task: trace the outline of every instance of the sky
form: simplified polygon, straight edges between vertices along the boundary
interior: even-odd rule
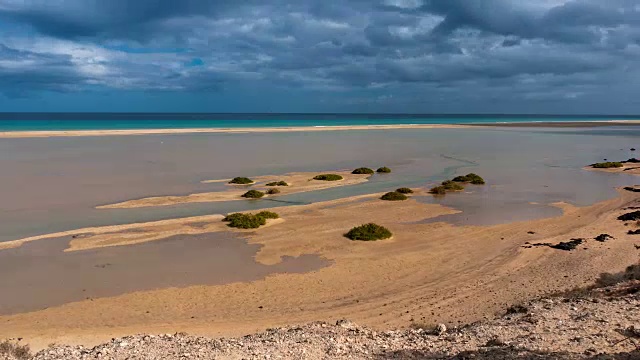
[[[430,113],[640,114],[640,0],[243,0],[0,0],[0,111],[223,112],[361,112]]]

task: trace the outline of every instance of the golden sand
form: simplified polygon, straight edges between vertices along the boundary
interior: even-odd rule
[[[458,124],[407,124],[385,125],[361,125],[339,126],[315,126],[293,127],[251,128],[196,128],[174,129],[139,129],[117,130],[79,130],[57,131],[10,131],[0,132],[0,138],[31,138],[54,137],[76,137],[150,135],[156,135],[218,133],[234,133],[238,134],[251,133],[311,132],[326,131],[365,130],[421,129],[456,128],[464,128],[481,126],[496,127],[583,127],[606,126],[631,126],[640,125],[640,120],[609,120],[605,121],[583,121],[561,122],[512,122],[490,123]]]
[[[337,131],[354,130],[380,130],[403,129],[422,129],[445,128],[464,128],[464,125],[432,124],[407,124],[403,125],[364,125],[342,126],[317,126],[295,127],[253,128],[197,128],[175,129],[148,129],[126,130],[81,130],[59,131],[22,131],[0,132],[0,138],[28,138],[51,137],[103,136],[155,135],[185,134],[208,133],[267,133],[300,132]]]
[[[406,326],[415,322],[456,324],[474,321],[504,310],[506,306],[537,296],[590,283],[602,272],[616,272],[639,260],[634,238],[626,234],[628,228],[614,218],[628,206],[639,205],[640,195],[623,191],[618,198],[585,207],[562,205],[564,215],[554,218],[491,226],[454,226],[444,223],[419,223],[425,219],[456,212],[439,205],[420,203],[414,200],[387,203],[376,198],[381,194],[276,209],[284,220],[254,231],[242,232],[249,242],[263,245],[255,260],[265,264],[276,264],[284,256],[317,254],[331,261],[331,266],[306,274],[278,274],[259,281],[224,285],[161,289],[77,302],[36,312],[0,317],[0,338],[22,336],[36,347],[53,342],[94,344],[116,336],[138,333],[159,333],[183,331],[210,336],[237,335],[280,325],[347,318],[362,324],[380,328]],[[188,223],[212,221],[203,231],[218,231],[221,217],[210,216],[115,227],[84,229],[76,233],[96,233],[70,242],[70,250],[120,245],[164,238],[173,234],[200,230]],[[350,227],[373,221],[387,227],[395,234],[392,240],[373,242],[352,242],[342,236]],[[572,252],[543,248],[523,249],[526,242],[559,242],[578,237],[590,239],[602,233],[612,234],[616,239],[603,244],[589,239],[585,246]],[[145,235],[116,233],[132,229],[144,230]]]

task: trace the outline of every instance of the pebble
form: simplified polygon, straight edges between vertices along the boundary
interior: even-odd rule
[[[133,360],[154,359],[178,360],[183,359],[364,359],[497,359],[559,359],[553,353],[567,353],[567,359],[633,359],[635,348],[633,341],[619,342],[624,336],[637,336],[640,342],[640,293],[615,296],[603,301],[585,301],[580,303],[580,316],[576,316],[577,306],[570,306],[562,299],[533,301],[526,308],[535,309],[535,321],[528,321],[532,314],[513,314],[503,317],[491,318],[466,327],[448,329],[445,324],[437,324],[434,333],[413,329],[391,329],[377,331],[364,327],[345,319],[329,324],[323,322],[274,329],[240,338],[211,339],[180,334],[126,336],[92,348],[65,346],[53,346],[34,355],[33,360],[129,359]],[[11,358],[4,358],[0,353],[0,360],[18,360]],[[622,328],[627,335],[619,333]],[[578,303],[569,299],[570,304]]]

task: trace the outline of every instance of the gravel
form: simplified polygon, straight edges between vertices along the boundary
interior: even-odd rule
[[[86,359],[324,359],[559,359],[608,359],[615,360],[640,359],[640,293],[628,294],[628,290],[619,287],[602,290],[599,294],[581,298],[573,297],[548,298],[516,306],[504,316],[459,328],[450,328],[445,324],[436,324],[408,329],[379,331],[359,326],[347,320],[341,320],[336,323],[317,322],[300,326],[283,327],[240,338],[225,338],[213,339],[182,334],[142,335],[123,337],[92,348],[54,345],[35,354],[32,359],[44,360],[63,359],[67,360]],[[0,354],[1,360],[17,358]]]

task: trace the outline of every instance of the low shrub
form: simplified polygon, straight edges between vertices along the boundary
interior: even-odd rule
[[[396,192],[403,194],[412,194],[413,192],[413,190],[409,188],[404,187],[396,190]]]
[[[397,192],[388,192],[381,197],[382,200],[391,201],[403,201],[408,199],[409,198],[405,195],[401,193]]]
[[[249,190],[249,191],[242,195],[242,197],[246,198],[255,199],[261,198],[265,195],[263,192],[256,190]]]
[[[246,177],[235,177],[228,183],[231,184],[239,184],[241,185],[252,184],[254,181]]]
[[[274,188],[272,189],[270,189],[266,191],[266,194],[271,195],[273,195],[281,193],[282,192],[278,189]]]
[[[243,216],[237,216],[231,217],[228,226],[230,227],[244,229],[255,229],[266,224],[266,219],[261,217],[256,216],[251,214],[240,214]]]
[[[392,233],[386,228],[382,226],[372,223],[367,224],[352,228],[349,232],[344,235],[346,237],[352,240],[365,241],[371,241],[387,239],[391,237]]]
[[[446,191],[460,191],[464,190],[464,187],[457,182],[451,181],[452,180],[447,180],[442,183],[441,186],[443,186]]]
[[[483,185],[485,184],[485,180],[477,174],[471,173],[464,176],[458,176],[456,177],[451,181],[456,182],[467,182],[476,185]]]
[[[321,174],[323,175],[318,175],[313,178],[314,180],[329,181],[336,181],[343,180],[343,177],[339,175],[335,174]]]
[[[226,216],[222,221],[225,222],[230,222],[243,217],[247,215],[246,214],[238,213],[234,213]]]
[[[266,184],[266,186],[271,186],[269,187],[278,186],[289,186],[289,184],[287,182],[283,181],[278,181],[276,182],[271,182]]]
[[[370,175],[375,173],[374,172],[372,169],[364,167],[363,167],[356,169],[352,171],[352,174],[366,174]]]
[[[257,216],[266,219],[278,219],[279,217],[279,215],[277,213],[269,211],[262,211],[255,215]]]
[[[620,162],[603,162],[599,163],[596,163],[591,166],[594,168],[619,168],[623,167],[623,164]]]
[[[267,211],[262,211],[257,214],[245,213],[236,213],[227,215],[222,221],[230,223],[227,225],[230,227],[245,229],[254,229],[259,227],[265,225],[267,219],[278,219],[279,215],[273,212]]]
[[[437,186],[432,188],[429,192],[432,194],[437,195],[445,195],[447,191],[445,187],[441,185],[442,186]]]
[[[391,169],[385,166],[386,167],[382,167],[377,169],[377,173],[391,173]]]

